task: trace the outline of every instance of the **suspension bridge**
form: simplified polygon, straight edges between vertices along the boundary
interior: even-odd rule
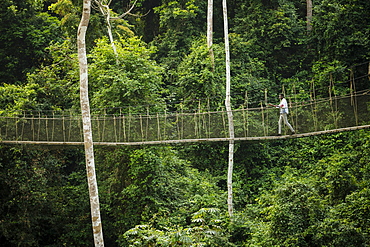
[[[294,138],[368,128],[370,127],[370,90],[364,90],[346,95],[296,102],[290,101],[289,114],[289,120],[295,129],[297,134],[289,135],[287,127],[281,136],[276,136],[277,132],[279,113],[278,109],[261,104],[261,106],[252,108],[240,107],[232,111],[233,117],[235,140],[248,140],[253,141],[273,139]],[[207,141],[226,141],[230,140],[229,136],[227,115],[227,111],[203,111],[199,109],[192,112],[171,112],[136,114],[92,114],[91,119],[94,145],[136,145],[170,143],[198,142]],[[25,112],[21,114],[10,116],[0,116],[0,143],[7,144],[33,144],[56,145],[83,145],[83,133],[81,116],[76,113],[54,111],[47,114],[41,112],[29,114]]]

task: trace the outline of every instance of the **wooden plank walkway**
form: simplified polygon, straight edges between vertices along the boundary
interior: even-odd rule
[[[285,139],[300,138],[328,134],[365,129],[370,128],[370,125],[364,125],[360,126],[356,126],[336,129],[305,133],[299,133],[292,135],[272,136],[250,137],[242,137],[232,139],[235,141],[253,141],[274,140]],[[132,142],[94,142],[94,145],[103,146],[118,146],[122,145],[131,146],[150,145],[167,144],[189,143],[204,142],[223,142],[230,141],[230,138],[205,138],[201,139],[192,139],[170,140],[154,141]],[[37,141],[6,141],[0,140],[0,144],[19,144],[26,145],[24,144],[43,145],[84,145],[84,142],[59,142]]]

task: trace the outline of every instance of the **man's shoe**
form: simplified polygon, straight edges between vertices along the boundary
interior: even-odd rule
[[[275,136],[281,136],[281,134],[279,133]]]
[[[290,135],[293,135],[297,133],[294,131],[290,133],[292,134]]]

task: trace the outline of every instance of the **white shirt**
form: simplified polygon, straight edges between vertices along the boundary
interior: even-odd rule
[[[289,113],[288,106],[287,102],[285,98],[284,98],[282,99],[281,100],[281,101],[277,108],[280,108],[280,112],[281,114],[284,113],[288,114]]]

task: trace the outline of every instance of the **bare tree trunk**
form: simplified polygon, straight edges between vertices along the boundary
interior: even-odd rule
[[[107,28],[108,34],[109,39],[113,50],[116,57],[116,64],[119,64],[117,50],[115,45],[114,42],[111,25],[110,19],[111,21],[110,9],[109,5],[111,1],[104,3],[102,3],[107,1],[104,1],[94,0],[94,2],[96,5],[96,7],[95,8],[99,10],[101,13],[106,19]]]
[[[83,125],[84,141],[86,164],[87,178],[88,182],[91,211],[92,224],[95,247],[103,247],[104,243],[100,213],[98,190],[95,171],[94,157],[90,111],[88,92],[88,72],[87,65],[86,44],[85,40],[87,28],[89,23],[91,7],[91,0],[83,0],[83,10],[80,24],[79,24],[77,37],[78,51],[78,56],[80,71],[80,101]]]
[[[230,137],[229,146],[228,172],[227,184],[228,188],[228,208],[229,216],[232,217],[233,215],[233,195],[232,182],[233,168],[234,146],[234,130],[233,115],[231,107],[230,98],[231,100],[230,91],[230,59],[229,48],[228,27],[227,4],[226,0],[223,0],[223,7],[224,29],[225,43],[226,65],[226,92],[225,105],[227,113],[228,118],[229,132],[229,139]]]
[[[214,54],[212,46],[213,44],[213,0],[208,0],[207,17],[207,47],[209,48],[209,52],[212,63],[213,68],[213,70],[215,66],[214,63]]]
[[[306,0],[307,6],[307,32],[308,32],[312,31],[312,27],[311,23],[313,15],[313,11],[312,8],[313,8],[312,4],[312,0]]]
[[[111,15],[110,4],[112,0],[93,0],[94,5],[93,6],[96,10],[100,11],[102,15],[106,18],[107,27],[108,35],[112,48],[116,57],[116,64],[119,64],[119,62],[117,50],[114,41],[112,31],[111,20],[117,19],[121,19],[130,13],[135,6],[137,0],[134,2],[128,11],[117,17],[112,18]]]
[[[107,15],[106,19],[107,23],[107,28],[109,39],[111,43],[112,48],[116,57],[116,64],[119,64],[118,57],[117,49],[116,48],[113,37],[111,25],[110,20],[110,13],[109,6],[107,6]]]

